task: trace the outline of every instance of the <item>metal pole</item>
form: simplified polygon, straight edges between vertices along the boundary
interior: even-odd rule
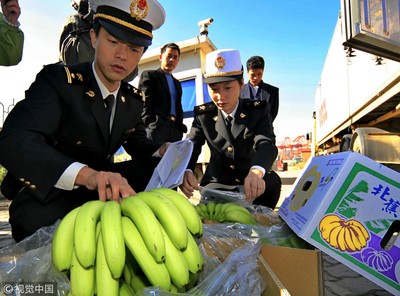
[[[5,114],[4,106],[2,102],[0,102],[0,103],[2,107],[2,126],[4,122],[4,112]]]

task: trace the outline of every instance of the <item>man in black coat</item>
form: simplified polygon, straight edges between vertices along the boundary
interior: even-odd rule
[[[271,118],[273,122],[278,114],[279,104],[279,88],[269,84],[262,81],[263,77],[265,65],[264,59],[260,56],[251,56],[247,61],[246,65],[247,71],[249,78],[249,82],[245,84],[241,92],[241,98],[245,98],[253,100],[259,100],[266,101],[270,104],[271,114]]]
[[[118,200],[144,189],[159,158],[153,156],[163,156],[167,145],[153,142],[146,137],[145,127],[141,118],[144,96],[139,90],[122,81],[137,65],[146,48],[152,43],[152,31],[163,24],[166,12],[156,0],[149,0],[132,8],[131,1],[123,0],[105,1],[101,0],[94,17],[94,27],[90,34],[95,51],[95,61],[71,66],[57,64],[45,66],[39,73],[31,86],[26,92],[26,97],[15,106],[8,116],[0,134],[0,163],[8,170],[8,174],[2,185],[2,190],[12,195],[8,197],[13,199],[9,211],[13,237],[17,242],[32,234],[39,228],[52,224],[76,207],[89,200]],[[131,161],[119,163],[112,163],[112,155],[122,146],[132,157]]]
[[[210,159],[200,185],[204,186],[210,183],[216,183],[226,185],[243,185],[245,194],[248,201],[267,206],[273,209],[279,199],[281,186],[280,182],[269,175],[269,170],[276,158],[277,153],[269,106],[266,101],[254,101],[247,99],[239,99],[240,91],[243,86],[243,69],[238,50],[215,50],[206,56],[206,70],[204,82],[208,84],[208,91],[213,102],[208,103],[195,107],[195,115],[193,123],[187,138],[193,142],[193,151],[181,188],[182,192],[189,198],[193,195],[194,190],[199,190],[199,185],[193,173],[197,160],[203,146],[206,142],[210,150]]]
[[[143,71],[140,77],[139,84],[139,89],[145,93],[146,98],[142,115],[146,125],[146,129],[148,137],[155,141],[174,142],[182,139],[183,134],[187,132],[187,128],[183,122],[182,95],[182,88],[180,82],[172,75],[172,71],[176,68],[179,62],[180,54],[180,49],[178,45],[174,43],[170,43],[162,46],[159,59],[162,65],[156,70],[151,70]]]

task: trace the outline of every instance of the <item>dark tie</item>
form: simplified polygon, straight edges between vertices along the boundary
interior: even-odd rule
[[[104,101],[106,110],[106,117],[108,120],[109,127],[109,131],[111,131],[111,126],[112,126],[110,122],[112,110],[113,105],[115,100],[114,95],[110,94],[112,95],[107,96]]]
[[[229,114],[226,119],[226,124],[229,135],[231,138],[232,140],[233,138],[231,130],[232,126],[232,121],[233,119]]]

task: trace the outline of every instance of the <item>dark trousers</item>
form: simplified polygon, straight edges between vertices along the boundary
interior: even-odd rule
[[[68,212],[88,201],[98,199],[98,195],[97,191],[91,191],[83,187],[78,187],[80,188],[70,191],[53,188],[50,194],[52,198],[49,200],[42,201],[37,198],[33,192],[28,189],[24,188],[16,195],[11,204],[9,210],[10,217],[9,221],[11,225],[13,239],[18,242],[30,235],[40,228],[54,224],[58,219],[62,219]],[[143,191],[147,185],[160,158],[151,157],[146,159],[139,160],[134,160],[113,164],[110,169],[111,171],[118,172],[127,179],[129,183],[136,192]]]
[[[253,204],[265,206],[274,209],[279,200],[281,191],[282,183],[282,182],[278,174],[274,171],[270,171],[265,174],[264,178],[263,178],[266,184],[266,188],[265,192],[253,201]]]

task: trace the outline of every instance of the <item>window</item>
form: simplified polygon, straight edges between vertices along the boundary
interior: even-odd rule
[[[194,79],[190,79],[192,80],[181,81],[182,89],[182,105],[184,114],[184,118],[193,117],[193,110],[196,105],[198,105],[197,103],[196,90],[196,84],[195,86],[196,80]],[[210,102],[211,98],[209,97],[207,89],[207,85],[203,83],[203,92],[204,102]]]

